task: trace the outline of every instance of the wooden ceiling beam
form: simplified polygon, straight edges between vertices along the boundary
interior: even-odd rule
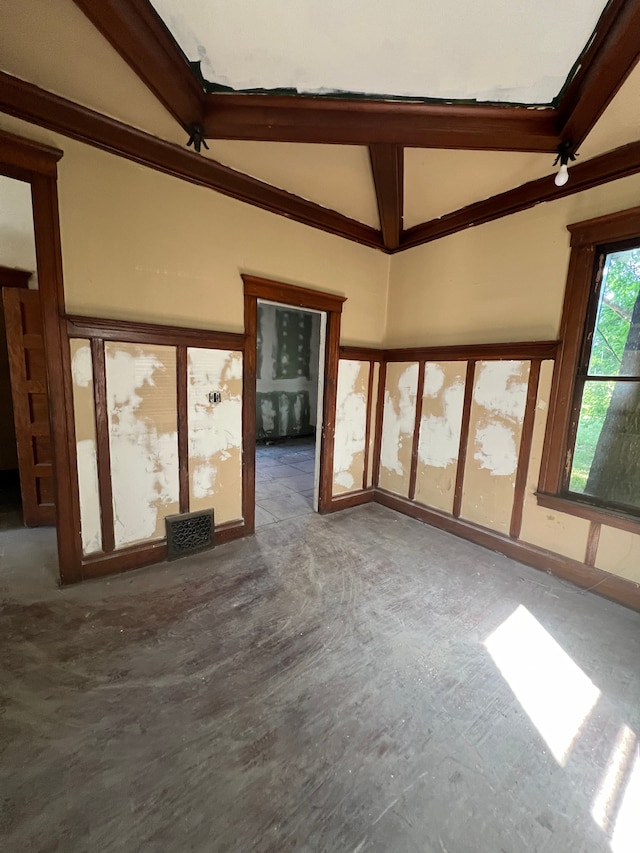
[[[205,95],[205,137],[220,139],[355,145],[391,144],[410,147],[545,152],[554,152],[560,142],[556,110],[519,107],[448,104],[429,104],[412,102],[357,100],[295,96],[224,94]]]
[[[378,210],[383,242],[386,249],[393,250],[398,248],[402,232],[403,212],[403,206],[404,152],[402,147],[390,144],[378,144],[369,147],[370,158],[377,200]]]
[[[403,232],[398,251],[421,245],[471,227],[483,224],[521,211],[543,202],[553,201],[611,181],[626,177],[640,172],[640,140],[570,166],[570,180],[562,187],[557,187],[551,174],[440,217],[412,227]]]
[[[0,110],[23,120],[34,123],[101,149],[165,173],[214,190],[225,195],[310,226],[377,249],[384,249],[380,232],[373,228],[336,212],[236,171],[205,156],[165,141],[58,96],[6,73],[0,71]]]
[[[147,0],[73,0],[169,112],[186,128],[195,123],[202,124],[204,93],[180,49],[160,18]]]
[[[580,66],[563,94],[558,107],[559,125],[562,139],[571,142],[575,148],[579,147],[640,58],[640,0],[611,0],[600,19],[593,39],[584,55]]]

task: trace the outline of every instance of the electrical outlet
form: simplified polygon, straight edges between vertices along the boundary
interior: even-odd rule
[[[221,392],[217,391],[213,391],[209,393],[208,398],[210,404],[219,403],[222,401],[222,397]]]

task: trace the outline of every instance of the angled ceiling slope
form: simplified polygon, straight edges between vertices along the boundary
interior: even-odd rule
[[[581,144],[640,57],[640,0],[610,0],[603,12],[604,0],[569,0],[560,6],[553,0],[526,0],[516,17],[498,16],[503,2],[455,0],[447,4],[400,0],[401,8],[376,4],[377,15],[365,0],[323,3],[321,16],[312,0],[301,0],[287,19],[282,17],[291,7],[282,0],[268,6],[268,18],[241,0],[233,5],[216,0],[187,0],[179,5],[167,0],[74,0],[186,131],[198,125],[208,139],[319,143],[368,146],[378,205],[381,233],[338,213],[247,177],[210,160],[206,169],[222,168],[233,195],[317,227],[394,252],[464,227],[640,170],[640,143],[630,143],[613,159],[603,155],[573,167],[571,183],[560,190],[544,177],[403,230],[404,147],[554,153],[562,141],[576,148]],[[254,184],[273,190],[268,206],[251,197],[267,192]],[[198,66],[213,87],[199,79],[189,60]],[[259,87],[260,94],[224,90]],[[420,37],[432,44],[430,50],[419,50]],[[282,89],[306,94],[280,94]]]

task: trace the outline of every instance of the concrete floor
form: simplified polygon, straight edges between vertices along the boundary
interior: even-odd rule
[[[313,513],[315,457],[315,438],[301,437],[268,444],[261,444],[256,447],[256,507],[255,526],[260,527],[282,520]]]
[[[313,514],[268,525],[252,537],[185,560],[61,591],[52,584],[52,531],[33,531],[41,549],[3,534],[2,699],[0,726],[1,849],[6,853],[146,852],[269,853],[482,853],[639,851],[640,615],[373,504],[324,517]]]

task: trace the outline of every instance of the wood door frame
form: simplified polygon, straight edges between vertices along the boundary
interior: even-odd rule
[[[62,584],[77,582],[82,578],[82,549],[80,531],[80,512],[73,415],[70,355],[64,317],[64,292],[57,189],[57,163],[63,155],[62,151],[0,130],[0,174],[30,184],[31,190],[38,278],[42,313],[48,391],[57,514],[57,543],[60,579]]]
[[[256,438],[256,365],[258,298],[302,309],[310,309],[326,313],[325,360],[324,370],[323,417],[321,436],[318,507],[318,512],[323,514],[331,511],[332,493],[334,441],[341,313],[345,297],[249,275],[242,274],[244,289],[244,306],[245,340],[243,376],[243,411],[242,418],[243,440],[243,514],[246,534],[253,533],[255,529],[255,460]]]

